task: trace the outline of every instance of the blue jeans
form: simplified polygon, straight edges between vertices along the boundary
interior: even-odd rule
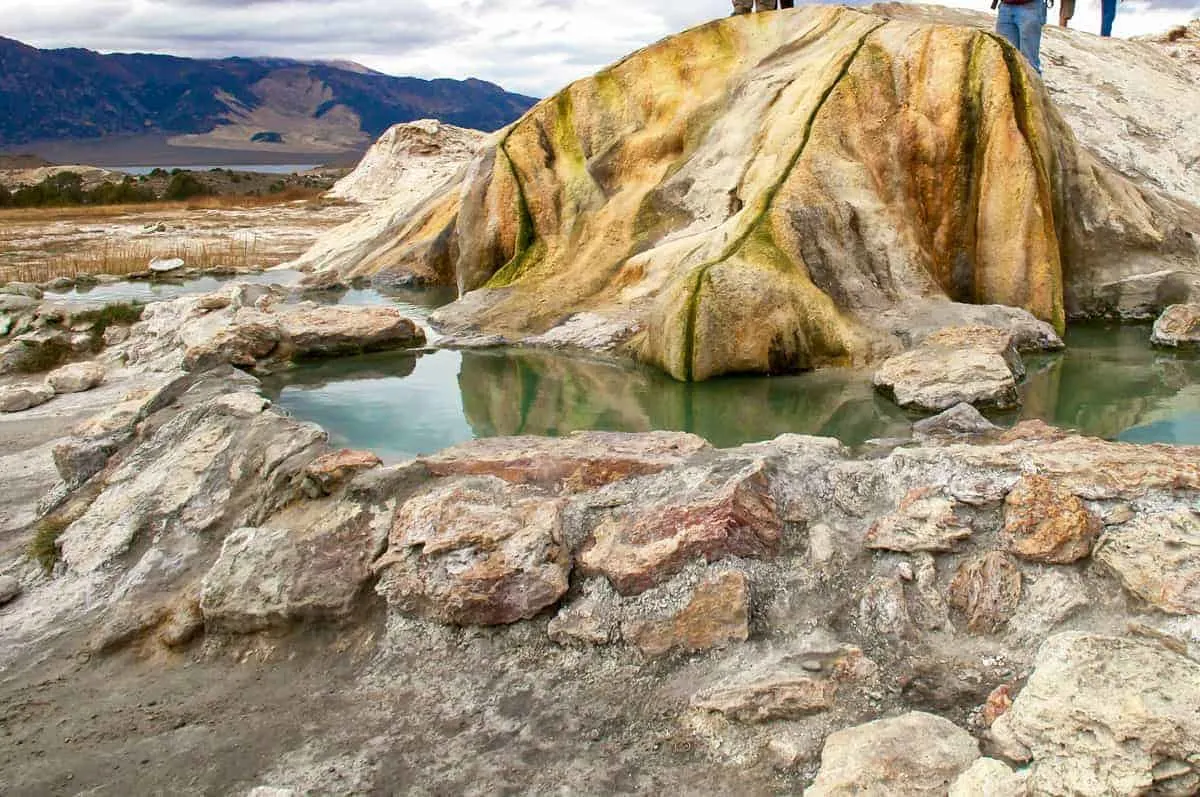
[[[1043,27],[1047,18],[1047,8],[1044,0],[1033,0],[1027,4],[1019,5],[1001,4],[996,25],[996,32],[1013,44],[1027,59],[1040,75],[1042,69],[1040,58],[1040,47]],[[1108,3],[1116,0],[1103,0]]]
[[[1113,26],[1117,12],[1117,0],[1102,0],[1102,18],[1101,35],[1105,37],[1111,37]]]

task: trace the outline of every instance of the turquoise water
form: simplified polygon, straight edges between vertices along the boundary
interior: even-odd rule
[[[786,432],[832,436],[854,446],[872,438],[907,437],[914,417],[874,393],[867,371],[829,370],[787,377],[722,379],[699,384],[681,384],[652,369],[531,350],[444,351],[379,354],[301,366],[271,379],[266,386],[275,401],[295,415],[322,425],[337,445],[371,449],[392,462],[478,437],[519,434],[560,435],[587,429],[638,431],[662,429],[694,432],[722,447],[772,438]],[[1148,327],[1089,326],[1071,330],[1065,354],[1030,358],[1022,411],[994,418],[1007,425],[1023,418],[1038,418],[1106,438],[1200,445],[1200,358],[1151,350]]]

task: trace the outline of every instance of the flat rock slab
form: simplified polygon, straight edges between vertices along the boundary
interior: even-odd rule
[[[64,366],[50,373],[46,379],[46,383],[53,389],[56,394],[84,392],[93,389],[103,383],[106,374],[103,366],[97,363],[89,362],[83,362]]]
[[[1194,304],[1181,304],[1168,307],[1155,322],[1151,339],[1153,344],[1164,347],[1177,348],[1193,348],[1200,347],[1200,303]]]
[[[467,477],[449,480],[409,499],[398,511],[389,538],[387,552],[376,565],[381,577],[376,590],[398,611],[454,625],[502,625],[530,618],[557,603],[567,590],[572,558],[563,541],[563,499],[551,498],[493,477]]]
[[[826,739],[818,775],[811,787],[804,792],[805,797],[832,797],[836,795],[946,795],[949,786],[980,757],[978,743],[970,734],[942,717],[922,712],[912,712],[898,717],[880,720],[835,732]]]
[[[513,483],[563,488],[570,491],[593,488],[631,477],[654,474],[680,463],[697,453],[711,448],[705,440],[692,434],[673,432],[653,432],[638,434],[588,431],[557,438],[525,436],[480,439],[449,448],[421,460],[435,476],[491,475]]]
[[[899,406],[932,412],[941,412],[962,403],[980,407],[1011,408],[1019,405],[1017,383],[1024,375],[1024,368],[1011,331],[990,327],[956,327],[935,332],[916,348],[886,360],[874,374],[875,387],[893,397]]]
[[[21,412],[45,403],[55,396],[55,390],[50,386],[42,384],[34,385],[20,385],[0,388],[0,412],[7,413]]]
[[[420,346],[425,343],[425,333],[414,322],[404,316],[396,307],[325,306],[308,309],[295,309],[279,306],[276,310],[289,353],[293,358],[324,357]]]
[[[1095,559],[1110,568],[1130,592],[1158,609],[1173,614],[1200,615],[1200,514],[1184,510],[1165,514],[1161,513],[1145,515],[1107,531],[1096,546]]]
[[[674,615],[660,619],[638,620],[627,622],[621,630],[625,641],[640,648],[647,656],[659,656],[675,651],[695,652],[718,648],[749,639],[750,605],[750,589],[745,575],[739,571],[724,571],[705,578],[695,589],[685,607]]]
[[[869,530],[865,542],[867,548],[908,552],[924,551],[945,552],[953,550],[958,543],[969,538],[973,532],[970,524],[956,515],[956,501],[926,489],[920,489],[909,492],[895,511],[878,519]]]
[[[729,556],[760,558],[772,556],[780,545],[783,527],[770,487],[768,467],[760,460],[739,461],[733,460],[712,465],[683,466],[661,475],[615,485],[610,491],[614,501],[624,502],[604,515],[584,545],[578,559],[585,572],[603,574],[622,595],[636,595],[671,578],[693,559],[701,558],[711,563]]]
[[[1142,794],[1195,794],[1200,787],[1200,664],[1155,642],[1084,634],[1071,632],[1052,637],[1039,649],[1033,673],[1010,709],[992,725],[992,735],[1005,758],[1030,764],[1029,793],[1087,795]]]
[[[717,712],[742,722],[763,722],[780,719],[795,719],[832,708],[836,698],[838,685],[835,680],[804,674],[778,674],[747,682],[720,686],[696,695],[690,700],[693,708]]]

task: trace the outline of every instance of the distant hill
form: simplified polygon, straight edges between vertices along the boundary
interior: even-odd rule
[[[165,136],[176,146],[245,150],[260,148],[296,152],[335,152],[362,148],[394,123],[433,118],[458,126],[491,131],[521,116],[535,101],[480,80],[428,80],[389,76],[350,62],[306,62],[274,58],[233,58],[210,60],[141,54],[102,54],[84,49],[41,50],[0,36],[0,149],[10,149],[30,142],[93,139],[122,136]]]

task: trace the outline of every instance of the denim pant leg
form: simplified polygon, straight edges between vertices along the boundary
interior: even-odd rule
[[[1030,4],[1018,7],[1019,11],[1017,22],[1020,29],[1020,43],[1019,48],[1040,75],[1041,74],[1040,47],[1044,27],[1047,17],[1047,8],[1043,0],[1034,0]]]
[[[1113,26],[1117,12],[1117,0],[1102,0],[1102,18],[1101,35],[1105,37],[1111,37]]]
[[[1020,48],[1020,30],[1016,22],[1014,11],[1020,7],[1002,4],[999,8],[996,24],[996,33],[1003,37],[1015,47]]]

